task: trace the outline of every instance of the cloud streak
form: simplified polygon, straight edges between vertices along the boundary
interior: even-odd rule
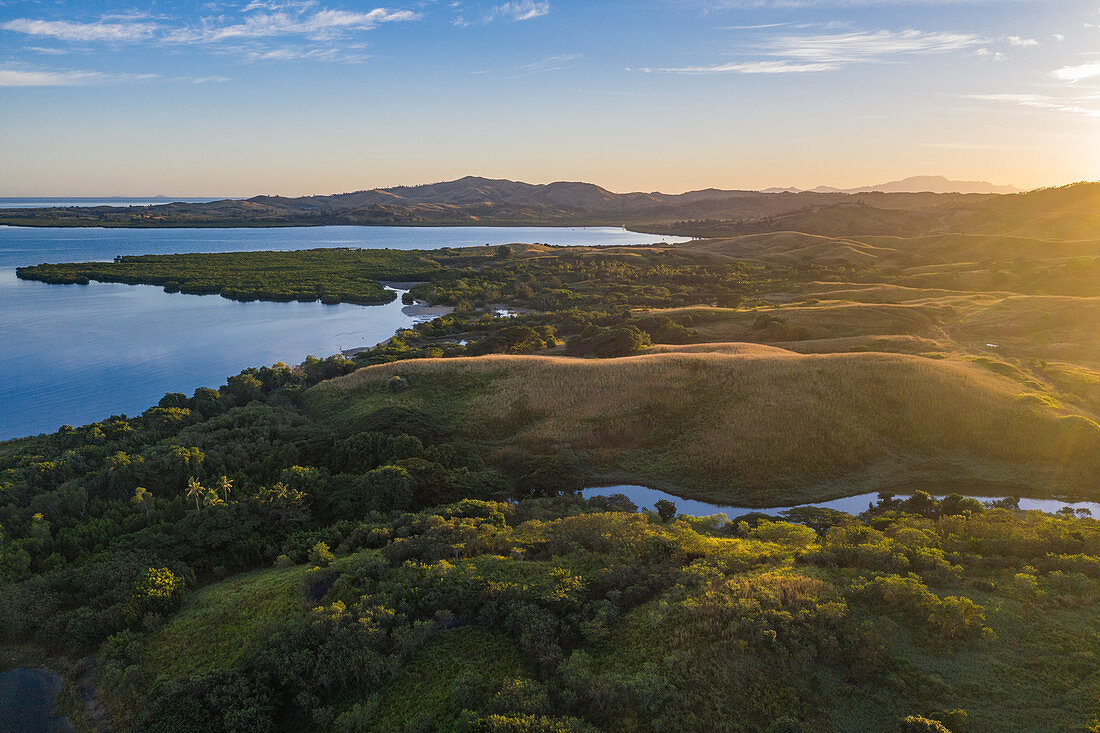
[[[1032,0],[681,0],[681,4],[692,5],[715,10],[757,10],[815,8],[849,8],[903,6],[938,6],[958,4],[984,4],[1029,2]]]
[[[157,78],[156,74],[114,74],[83,70],[61,71],[28,70],[18,69],[0,69],[0,87],[60,87],[83,86],[123,82],[146,81]]]
[[[910,29],[896,32],[887,30],[871,32],[856,31],[848,33],[793,36],[776,39],[771,45],[772,52],[777,55],[817,62],[827,62],[843,64],[874,60],[897,54],[930,54],[960,50],[975,46],[983,42],[979,36],[968,34],[937,32],[926,32]]]
[[[240,22],[227,22],[224,16],[203,19],[197,24],[172,27],[142,19],[105,17],[93,22],[20,18],[0,24],[0,29],[12,32],[73,42],[109,42],[132,43],[156,42],[174,44],[268,38],[297,35],[313,39],[329,39],[355,32],[371,30],[384,23],[417,20],[421,15],[409,10],[394,10],[382,7],[363,12],[314,7],[314,3],[267,4],[252,2],[241,10],[244,17]],[[520,7],[524,3],[508,3],[515,6],[510,12],[534,12]]]
[[[1067,100],[1043,95],[1029,94],[987,94],[983,95],[969,95],[964,98],[982,101],[1015,105],[1081,115],[1091,118],[1100,119],[1100,108],[1084,106],[1090,101],[1095,101],[1094,97]]]
[[[499,5],[495,5],[484,11],[478,10],[476,20],[471,20],[464,14],[459,14],[454,21],[454,25],[461,27],[467,27],[486,24],[499,20],[518,22],[534,19],[549,14],[551,8],[549,0],[513,0]],[[455,7],[461,9],[461,3],[454,3]]]
[[[778,61],[759,61],[740,63],[731,63],[709,66],[678,67],[666,68],[643,68],[639,70],[650,73],[672,73],[690,75],[725,74],[733,73],[746,74],[776,74],[799,73],[815,73],[831,71],[840,68],[841,64],[829,62],[815,63],[802,63]]]
[[[383,23],[415,20],[420,16],[413,11],[378,8],[365,12],[323,9],[310,13],[278,11],[274,12],[251,11],[243,22],[225,25],[211,24],[201,28],[186,28],[173,31],[164,39],[170,42],[179,43],[268,38],[280,36],[300,35],[316,39],[330,38],[341,33],[370,30]]]
[[[1100,62],[1079,65],[1062,67],[1050,73],[1054,78],[1063,81],[1074,83],[1085,80],[1100,77]]]
[[[494,8],[493,12],[496,16],[506,18],[515,21],[523,21],[547,15],[550,11],[550,3],[545,1],[525,0],[517,0],[512,2],[507,2]]]
[[[642,70],[666,73],[695,74],[716,74],[729,73],[752,74],[814,73],[838,70],[851,64],[883,61],[897,56],[945,53],[967,49],[981,44],[985,40],[973,34],[938,32],[927,32],[910,29],[901,31],[862,31],[777,37],[757,48],[765,58],[743,63],[729,63],[705,66],[672,67]]]
[[[88,42],[92,41],[129,42],[143,41],[152,38],[158,27],[155,23],[140,21],[109,22],[103,19],[89,23],[66,21],[53,21],[19,18],[3,23],[0,27],[5,30],[33,36],[54,38],[65,41]]]

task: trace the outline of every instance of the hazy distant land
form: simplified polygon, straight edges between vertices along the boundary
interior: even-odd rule
[[[799,231],[835,235],[885,233],[910,235],[980,229],[989,214],[1005,205],[1004,194],[1014,189],[970,182],[955,182],[939,177],[915,178],[852,191],[820,188],[812,191],[757,191],[706,189],[679,194],[647,193],[614,193],[590,183],[561,182],[539,185],[466,176],[456,181],[308,197],[257,196],[243,200],[228,199],[198,203],[176,202],[145,206],[78,206],[0,209],[0,224],[35,226],[168,227],[232,227],[362,225],[626,226],[644,231],[707,233],[711,228],[723,234],[772,230],[784,217],[798,219]]]

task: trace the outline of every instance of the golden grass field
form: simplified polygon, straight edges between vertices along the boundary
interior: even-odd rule
[[[572,451],[586,455],[592,480],[636,482],[688,494],[763,505],[894,488],[1044,495],[1100,495],[1100,297],[1043,294],[1041,277],[1068,262],[1088,273],[1100,243],[996,234],[949,234],[909,238],[879,236],[831,237],[793,232],[776,232],[676,244],[701,264],[746,261],[770,264],[852,266],[850,281],[810,282],[750,299],[739,309],[705,304],[649,311],[693,328],[702,344],[653,346],[640,356],[602,360],[570,359],[553,349],[541,355],[412,361],[368,368],[312,390],[314,407],[332,412],[338,425],[387,403],[408,404],[448,418],[461,433],[484,444],[495,455]],[[638,257],[650,248],[575,248],[580,256]],[[516,258],[554,257],[556,250],[538,245],[515,245]],[[398,373],[412,385],[408,392],[391,395],[381,384]],[[993,282],[1032,286],[1031,295],[991,287]],[[1090,296],[1095,283],[1081,275],[1072,287]],[[1049,274],[1052,288],[1066,283]]]
[[[762,505],[891,488],[934,487],[937,482],[978,493],[986,489],[1041,494],[1095,491],[1096,458],[1100,455],[1100,428],[1093,413],[1064,405],[1042,388],[1031,388],[974,362],[883,353],[801,354],[774,347],[737,343],[718,343],[682,347],[656,346],[651,353],[618,359],[588,360],[551,356],[493,356],[409,361],[366,368],[314,388],[313,406],[345,424],[387,403],[443,412],[442,399],[452,400],[457,430],[499,452],[551,454],[568,449],[586,454],[594,479],[636,482],[704,497]],[[412,386],[397,395],[385,389],[386,379],[399,374]]]

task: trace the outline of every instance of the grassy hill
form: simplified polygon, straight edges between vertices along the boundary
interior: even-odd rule
[[[397,405],[449,416],[455,428],[492,451],[551,454],[567,449],[585,454],[592,476],[610,481],[633,481],[734,503],[776,505],[879,488],[908,487],[946,480],[972,491],[993,486],[1046,492],[1091,491],[1090,476],[1100,452],[1100,431],[1091,414],[1059,407],[1045,392],[971,362],[881,354],[804,355],[778,349],[710,350],[710,345],[627,358],[592,361],[557,357],[486,356],[474,359],[426,360],[371,367],[318,386],[307,398],[311,411],[347,429],[383,405]],[[387,381],[399,374],[411,387],[396,395],[387,390]]]
[[[1100,244],[1095,238],[1079,241],[1067,241],[1037,237],[955,233],[924,236],[911,236],[862,234],[837,237],[790,229],[742,236],[707,239],[683,245],[684,249],[721,258],[790,264],[804,263],[865,265],[883,268],[946,264],[968,264],[972,267],[981,262],[1027,260],[1058,260],[1096,257]]]

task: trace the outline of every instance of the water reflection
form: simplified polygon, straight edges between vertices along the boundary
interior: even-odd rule
[[[634,485],[619,485],[584,489],[581,494],[585,497],[623,494],[641,509],[653,509],[656,502],[662,499],[674,502],[679,513],[694,516],[707,516],[718,513],[726,515],[730,519],[755,512],[778,516],[784,511],[797,507],[817,507],[833,509],[851,514],[859,514],[878,501],[878,492],[865,493],[827,501],[796,505],[765,508],[751,508],[726,505],[685,498],[647,487]],[[1036,499],[1020,498],[1019,503],[1020,510],[1036,510],[1051,513],[1055,513],[1067,506],[1076,510],[1087,510],[1088,514],[1100,518],[1100,503],[1090,502],[1066,502],[1053,499]],[[1005,498],[973,496],[981,502]],[[932,494],[936,499],[943,499],[943,494]],[[907,498],[905,494],[898,494],[897,498]]]

